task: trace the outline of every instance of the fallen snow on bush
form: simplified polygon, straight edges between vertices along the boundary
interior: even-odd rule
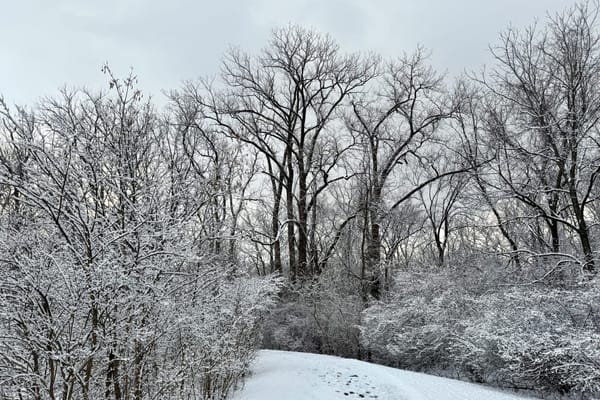
[[[241,390],[234,394],[233,400],[310,400],[314,399],[325,400],[348,399],[406,400],[516,400],[524,398],[493,390],[474,384],[386,367],[355,360],[314,354],[264,350],[259,352],[252,368],[252,373]]]

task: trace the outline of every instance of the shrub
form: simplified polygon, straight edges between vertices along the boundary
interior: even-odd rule
[[[542,393],[576,393],[590,399],[600,394],[600,315],[598,308],[600,293],[595,282],[589,282],[567,289],[542,285],[504,285],[474,276],[472,282],[488,282],[484,285],[469,285],[464,276],[447,272],[398,274],[392,294],[385,300],[371,306],[364,311],[360,329],[362,345],[372,353],[375,361],[408,369],[429,372],[507,387],[532,390]]]

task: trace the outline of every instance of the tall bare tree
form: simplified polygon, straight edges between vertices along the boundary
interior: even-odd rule
[[[371,92],[353,97],[352,112],[347,124],[348,128],[358,139],[364,152],[366,190],[364,196],[365,217],[367,240],[366,262],[368,271],[366,278],[375,286],[379,280],[378,270],[381,259],[382,242],[381,229],[381,219],[388,212],[398,207],[410,199],[423,188],[434,181],[458,171],[438,171],[413,184],[405,185],[399,190],[393,191],[395,185],[392,178],[402,179],[403,165],[411,163],[431,165],[431,160],[427,161],[423,149],[436,138],[443,121],[451,117],[454,105],[441,76],[428,65],[425,51],[420,48],[412,54],[404,56],[396,61],[387,64],[380,75],[377,83]],[[388,205],[385,200],[386,194],[390,200]]]
[[[511,30],[502,36],[500,45],[493,49],[497,67],[482,79],[489,96],[496,99],[496,105],[488,111],[488,130],[499,147],[497,171],[503,184],[513,196],[532,210],[531,217],[544,219],[550,236],[550,250],[558,254],[561,250],[561,236],[568,235],[564,229],[578,236],[584,259],[584,269],[591,273],[595,273],[596,263],[591,239],[588,206],[595,200],[600,161],[597,124],[600,117],[600,37],[597,31],[598,2],[580,4],[550,19],[548,25],[541,28],[534,26],[522,32]]]
[[[264,171],[271,186],[272,206],[271,240],[273,246],[275,270],[281,270],[280,230],[285,226],[287,233],[287,254],[289,274],[292,280],[303,279],[317,273],[319,262],[314,228],[319,197],[331,184],[350,177],[339,166],[342,155],[351,144],[344,141],[336,129],[339,110],[348,96],[363,87],[374,75],[376,59],[368,60],[356,55],[344,55],[331,37],[295,26],[274,30],[270,44],[256,58],[234,49],[228,53],[222,68],[222,90],[203,99],[207,116],[231,135],[259,151],[264,159]],[[279,215],[281,203],[285,203],[285,219]]]

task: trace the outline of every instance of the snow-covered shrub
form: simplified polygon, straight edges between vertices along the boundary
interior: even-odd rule
[[[217,259],[203,258],[185,260],[181,258],[149,257],[135,274],[128,275],[115,269],[112,263],[98,261],[93,271],[83,270],[66,248],[53,239],[55,233],[49,227],[47,234],[39,230],[28,232],[26,238],[3,235],[0,252],[14,255],[15,246],[29,246],[32,251],[28,254],[21,249],[19,255],[0,263],[3,279],[0,289],[0,373],[3,399],[101,398],[107,393],[114,399],[129,393],[138,399],[157,398],[224,399],[230,390],[247,371],[260,339],[260,323],[267,309],[273,304],[280,286],[279,278],[253,278],[235,273],[231,266]]]
[[[321,353],[349,357],[362,357],[360,348],[358,327],[360,322],[360,314],[364,307],[359,288],[353,288],[351,282],[332,276],[336,273],[333,268],[321,275],[311,284],[306,284],[300,288],[287,287],[281,301],[270,314],[265,324],[265,328],[263,346],[267,348],[285,350]]]
[[[175,135],[136,90],[134,76],[121,81],[111,76],[112,93],[64,92],[60,98],[46,100],[32,113],[19,109],[14,117],[0,101],[2,147],[0,151],[0,194],[10,193],[0,215],[0,399],[83,399],[223,399],[246,370],[260,339],[259,323],[266,309],[272,304],[279,287],[278,278],[251,278],[242,273],[244,266],[232,263],[233,256],[212,243],[223,222],[222,217],[209,219],[201,206],[214,203],[213,187],[183,173],[184,153],[168,156]]]
[[[507,386],[524,387],[550,392],[574,392],[592,395],[600,394],[600,337],[598,327],[598,304],[600,293],[594,284],[585,284],[581,288],[567,290],[543,287],[516,287],[482,296],[478,302],[479,312],[478,317],[467,322],[467,328],[464,333],[462,346],[457,346],[456,353],[468,355],[463,360],[463,365],[479,365],[488,369],[488,380]],[[469,344],[479,355],[465,351]],[[489,362],[493,357],[494,363]]]
[[[203,399],[224,399],[232,388],[247,372],[261,339],[261,322],[269,308],[274,304],[282,280],[240,276],[229,281],[225,281],[196,304],[188,304],[186,314],[180,319],[178,328],[173,334],[172,340],[190,351],[188,357],[179,361],[180,368],[188,370],[187,376],[191,373],[196,375]]]
[[[371,352],[373,360],[395,366],[508,387],[533,390],[543,393],[577,393],[592,399],[600,393],[600,292],[595,281],[566,289],[554,286],[534,285],[504,285],[475,276],[471,279],[451,271],[441,271],[436,273],[403,273],[398,275],[392,294],[386,299],[367,308],[363,313],[361,328],[361,341],[364,347]]]
[[[448,281],[437,274],[426,273],[398,274],[394,292],[386,299],[372,305],[364,311],[361,327],[361,342],[371,353],[371,358],[375,361],[408,369],[429,371],[450,368],[452,363],[450,349],[456,338],[460,336],[464,327],[463,321],[472,311],[472,299],[464,292],[458,296],[459,288],[448,285]]]

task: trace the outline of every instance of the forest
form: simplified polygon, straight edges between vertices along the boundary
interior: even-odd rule
[[[105,65],[106,90],[64,89],[31,105],[14,105],[0,96],[0,398],[9,400],[132,399],[226,399],[243,380],[258,348],[331,354],[557,398],[598,398],[600,394],[600,121],[600,3],[590,0],[544,18],[524,29],[509,28],[489,47],[494,61],[452,80],[431,66],[429,50],[420,47],[390,59],[372,52],[346,53],[330,35],[296,25],[277,27],[261,51],[250,53],[234,46],[223,57],[219,75],[188,81],[164,93],[169,98],[161,105],[141,91],[134,72],[120,77]]]

